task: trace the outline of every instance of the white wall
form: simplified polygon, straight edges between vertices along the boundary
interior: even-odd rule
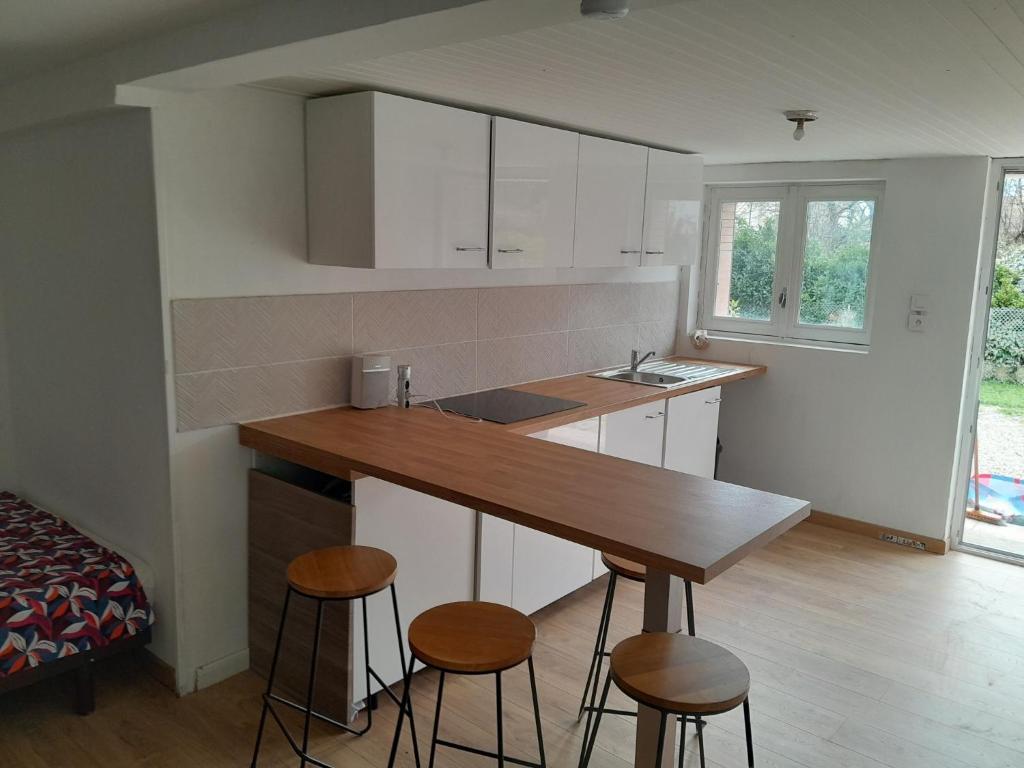
[[[152,110],[165,314],[172,299],[493,285],[672,280],[679,274],[676,268],[505,271],[455,270],[374,271],[311,265],[306,262],[305,221],[304,99],[255,89],[238,88],[171,98]],[[250,452],[237,446],[237,428],[221,427],[174,435],[173,406],[171,420],[173,502],[179,545],[182,604],[178,686],[185,690],[211,683],[247,667],[246,552],[246,469],[251,462]],[[170,372],[170,337],[166,347]],[[173,405],[173,386],[167,389]]]
[[[11,420],[9,389],[9,375],[7,362],[6,341],[6,329],[3,321],[3,309],[2,292],[0,292],[0,489],[4,489],[17,492],[18,488],[14,462],[13,427]]]
[[[0,297],[10,370],[11,423],[15,442],[17,487],[26,497],[89,529],[120,548],[143,557],[156,573],[156,585],[146,585],[158,615],[152,650],[171,663],[176,657],[174,583],[166,406],[162,373],[162,330],[149,118],[143,110],[118,110],[13,135],[0,142]]]
[[[945,538],[951,509],[950,490],[988,167],[987,157],[836,163],[781,164],[707,167],[704,178],[707,183],[826,179],[884,179],[887,187],[878,231],[877,288],[870,351],[866,354],[721,340],[714,341],[704,357],[768,365],[766,377],[726,388],[720,431],[724,447],[720,477],[729,481],[810,500],[815,509],[933,537]],[[908,332],[905,322],[911,293],[927,294],[932,302],[927,333]],[[694,353],[687,339],[680,335],[679,351]]]

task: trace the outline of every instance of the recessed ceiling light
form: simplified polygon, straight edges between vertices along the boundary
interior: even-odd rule
[[[796,123],[797,126],[793,133],[794,140],[799,141],[805,136],[805,123],[812,122],[818,119],[817,113],[812,110],[786,110],[784,114],[787,120]]]
[[[626,16],[629,11],[629,0],[581,0],[580,8],[580,12],[584,17],[599,20],[611,20],[620,19]]]

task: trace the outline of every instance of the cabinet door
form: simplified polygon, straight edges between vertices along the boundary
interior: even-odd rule
[[[666,405],[666,401],[662,400],[601,416],[601,452],[613,456],[655,466],[662,466]]]
[[[713,478],[717,443],[719,411],[721,400],[721,387],[716,387],[669,399],[667,409],[665,437],[664,468],[709,478]]]
[[[513,558],[512,607],[527,614],[532,613],[583,586],[591,581],[593,572],[593,549],[532,529],[516,525],[514,533]]]
[[[580,140],[573,266],[640,266],[641,258],[644,200],[648,149],[642,146],[583,135]]]
[[[692,265],[698,262],[700,243],[700,218],[703,190],[703,158],[696,155],[687,155],[649,148],[644,220],[643,265]]]
[[[420,612],[441,603],[474,599],[477,513],[473,510],[374,478],[363,477],[353,483],[353,498],[355,509],[355,543],[378,547],[392,553],[399,565],[395,582],[404,637],[410,623]],[[389,685],[402,678],[390,594],[384,592],[367,599],[371,665]],[[353,604],[353,669],[363,670],[361,606]],[[353,701],[365,699],[365,682],[361,673],[353,676]],[[372,691],[380,690],[379,683],[372,681]]]
[[[491,267],[496,268],[539,267],[569,267],[572,263],[579,134],[563,130],[496,117],[493,121]]]
[[[490,154],[490,117],[477,113],[380,93],[374,95],[374,118],[373,135],[375,227],[374,236],[375,268],[487,267],[488,189]]]

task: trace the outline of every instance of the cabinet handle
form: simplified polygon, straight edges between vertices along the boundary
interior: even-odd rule
[[[655,251],[653,250],[646,250],[645,253],[649,255],[664,255],[665,252],[662,250]]]
[[[665,415],[664,411],[660,411],[654,414],[649,414],[644,417],[647,419],[654,419],[659,418]]]
[[[524,253],[523,249],[519,248],[506,249],[498,248],[497,251],[499,253]]]
[[[456,252],[481,252],[487,249],[483,247],[455,247]]]
[[[621,251],[620,249],[620,254],[638,254],[642,252],[639,250],[634,250],[622,249]]]
[[[723,401],[721,397],[717,397],[717,398],[710,400],[705,400],[706,405],[707,404],[717,404]]]

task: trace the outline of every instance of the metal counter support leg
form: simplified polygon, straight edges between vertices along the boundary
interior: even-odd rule
[[[681,627],[683,596],[683,580],[672,576],[667,572],[648,567],[645,581],[643,631],[677,633]],[[634,768],[669,768],[674,761],[669,758],[668,765],[664,765],[666,750],[658,750],[658,737],[661,715],[657,710],[641,705],[638,709],[636,747]],[[670,718],[662,741],[674,745],[676,733],[676,718]],[[659,753],[663,763],[657,763]]]
[[[693,602],[692,584],[689,580],[685,580],[684,584],[685,592],[687,622],[688,634],[695,637],[695,620]]]

